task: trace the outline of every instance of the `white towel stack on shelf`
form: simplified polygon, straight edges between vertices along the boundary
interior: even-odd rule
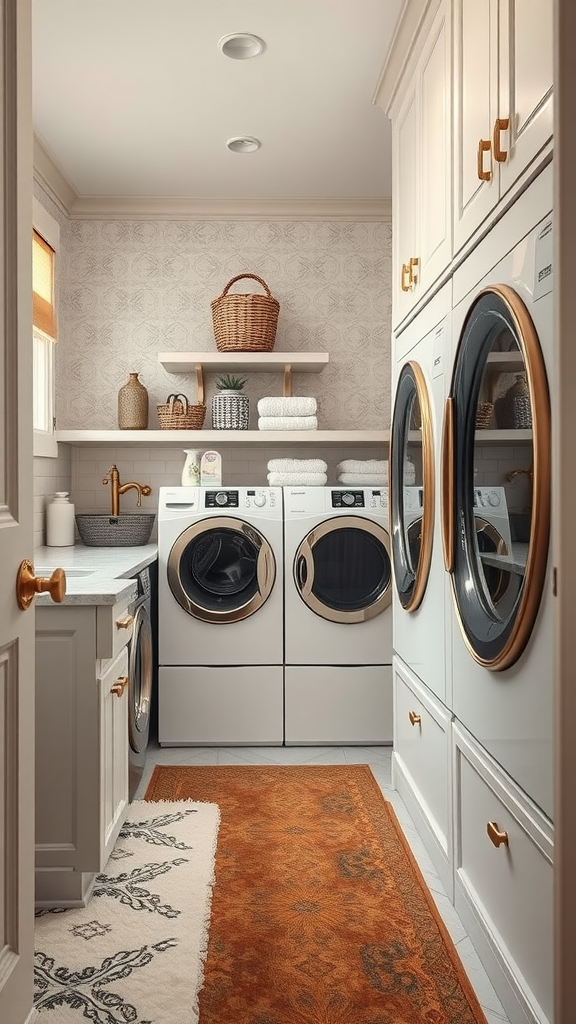
[[[324,486],[327,482],[327,463],[318,459],[301,460],[297,459],[273,459],[268,462],[268,482],[270,486]]]
[[[345,460],[337,465],[338,482],[350,486],[388,486],[388,460]]]
[[[317,407],[316,399],[312,397],[266,397],[259,400],[257,405],[259,415],[258,430],[311,430],[319,428],[316,415]]]

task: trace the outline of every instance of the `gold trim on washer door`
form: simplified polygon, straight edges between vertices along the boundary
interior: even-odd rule
[[[311,530],[300,544],[295,554],[293,571],[295,584],[299,594],[310,609],[326,620],[343,623],[354,623],[370,620],[382,612],[391,604],[392,596],[391,575],[389,584],[381,595],[367,608],[359,610],[343,611],[331,608],[320,601],[312,591],[314,580],[314,546],[324,537],[343,528],[350,528],[362,530],[376,538],[383,546],[390,559],[390,539],[386,529],[370,519],[352,515],[344,515],[328,520]],[[303,560],[306,568],[306,579],[302,578],[298,568]]]
[[[176,540],[169,554],[167,566],[168,582],[173,595],[182,608],[192,616],[206,622],[229,623],[241,621],[253,614],[265,603],[273,588],[276,577],[276,561],[270,544],[259,530],[240,519],[222,515],[201,521],[188,527]],[[180,575],[180,566],[182,555],[191,541],[202,534],[225,528],[245,534],[258,550],[256,573],[259,591],[245,604],[235,609],[219,611],[205,608],[193,601],[184,589]]]
[[[454,469],[453,424],[454,414],[453,401],[451,397],[446,400],[445,405],[442,444],[442,462],[441,499],[442,533],[444,564],[445,570],[449,573],[453,573],[454,569]]]
[[[432,558],[435,506],[434,450],[432,418],[429,394],[423,372],[419,364],[414,361],[409,361],[415,380],[420,412],[422,439],[423,507],[420,548],[413,592],[409,602],[403,606],[405,611],[412,612],[418,609],[423,599],[428,582]]]

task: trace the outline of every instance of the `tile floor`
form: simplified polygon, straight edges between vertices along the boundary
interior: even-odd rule
[[[160,747],[150,744],[145,769],[134,799],[142,799],[155,764],[332,764],[361,763],[369,765],[385,796],[392,804],[413,852],[463,963],[489,1024],[508,1024],[508,1018],[487,976],[468,936],[436,873],[404,803],[391,785],[391,747],[282,747],[228,748]]]

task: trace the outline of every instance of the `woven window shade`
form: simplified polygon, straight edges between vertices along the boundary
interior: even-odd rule
[[[57,337],[56,313],[54,303],[54,249],[34,230],[33,235],[33,326],[56,341]]]

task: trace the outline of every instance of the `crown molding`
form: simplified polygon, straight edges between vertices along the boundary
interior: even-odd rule
[[[256,198],[236,197],[155,197],[78,195],[41,142],[34,138],[34,163],[35,177],[50,194],[71,220],[107,219],[186,220],[212,221],[225,220],[340,221],[357,222],[361,221],[390,222],[392,217],[391,198],[303,197]]]
[[[404,0],[404,1],[379,79],[373,97],[373,104],[380,106],[387,115],[395,97],[403,72],[410,61],[426,14],[432,5],[437,6],[437,1],[431,0]]]

